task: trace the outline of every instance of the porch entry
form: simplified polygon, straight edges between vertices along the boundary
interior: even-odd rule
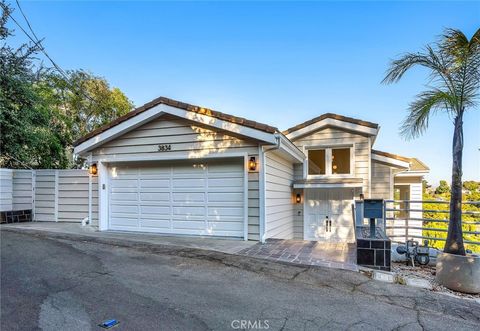
[[[314,188],[305,190],[305,213],[304,240],[312,240],[330,242],[354,242],[353,208],[354,198],[354,190],[351,188],[329,188],[323,189]]]

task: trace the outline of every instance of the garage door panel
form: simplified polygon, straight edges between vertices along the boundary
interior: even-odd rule
[[[135,193],[135,195],[138,191],[138,188],[136,187],[127,188],[123,188],[111,187],[111,190],[109,190],[113,193]]]
[[[236,216],[240,218],[243,216],[243,208],[241,207],[236,208],[228,207],[208,207],[208,216],[221,216],[219,217],[226,216]]]
[[[203,230],[206,228],[205,225],[205,221],[197,220],[174,220],[173,223],[173,227],[174,229],[183,230],[194,230],[192,229],[199,230]]]
[[[154,216],[165,216],[169,217],[170,213],[170,206],[149,206],[141,205],[139,209],[140,209],[141,217],[145,217],[147,214],[151,214]]]
[[[138,199],[138,194],[136,193],[130,193],[116,192],[112,192],[111,195],[112,200],[117,201],[137,201]]]
[[[171,176],[171,168],[169,167],[140,167],[138,171],[139,175],[147,177],[152,177],[152,178],[156,177],[159,178],[163,177],[168,178]]]
[[[201,206],[173,206],[173,215],[197,216],[204,216],[205,214],[205,208]]]
[[[243,164],[239,163],[234,164],[236,163],[217,161],[215,161],[208,164],[208,172],[211,173],[233,173],[231,172],[243,173]]]
[[[139,181],[140,188],[152,188],[150,187],[157,188],[169,188],[170,186],[170,179],[148,179],[140,178]]]
[[[174,203],[177,202],[191,203],[194,202],[204,202],[205,200],[205,193],[203,192],[194,193],[186,192],[176,192],[172,194],[172,199]]]
[[[133,214],[134,215],[138,214],[139,210],[138,206],[136,205],[129,205],[121,204],[119,205],[113,205],[111,206],[112,210],[112,214],[119,213]]]
[[[137,178],[131,179],[125,179],[121,178],[123,179],[116,179],[111,181],[112,185],[112,187],[117,188],[137,188],[138,184],[138,182]]]
[[[138,219],[133,217],[129,218],[130,217],[116,217],[115,215],[111,215],[110,221],[112,226],[121,226],[138,227]]]
[[[175,188],[180,188],[184,187],[191,188],[199,188],[201,189],[205,187],[206,179],[202,178],[189,178],[191,179],[185,178],[173,178],[172,181],[172,187]]]
[[[208,183],[209,188],[212,187],[229,187],[233,188],[238,187],[236,188],[241,187],[243,188],[243,178],[209,178]]]
[[[170,230],[170,220],[168,219],[141,219],[140,222],[140,227],[143,228],[159,229],[164,230]]]
[[[151,201],[161,203],[165,202],[169,203],[170,201],[170,193],[168,192],[149,192],[143,193],[144,192],[140,193],[140,199],[142,202],[147,201]]]
[[[243,201],[243,192],[233,192],[227,191],[229,192],[218,192],[208,193],[208,201],[211,202],[233,202],[231,203],[239,202]]]
[[[221,229],[221,231],[239,231],[239,232],[243,231],[243,227],[237,222],[209,222],[209,225],[213,230],[217,229]]]
[[[168,165],[128,166],[116,166],[114,171],[110,171],[109,192],[109,198],[110,228],[120,230],[153,232],[194,235],[210,235],[243,237],[244,224],[244,181],[243,160],[232,161],[228,160],[181,163],[177,162]]]

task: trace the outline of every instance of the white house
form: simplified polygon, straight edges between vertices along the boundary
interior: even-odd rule
[[[282,132],[271,126],[207,109],[160,97],[76,141],[74,153],[87,160],[98,172],[98,223],[100,230],[117,230],[207,236],[237,237],[252,240],[264,240],[269,238],[348,241],[353,239],[353,218],[352,205],[359,197],[393,199],[395,192],[411,200],[421,200],[422,177],[429,169],[418,160],[373,150],[372,147],[379,132],[379,126],[373,123],[333,114],[325,114]]]

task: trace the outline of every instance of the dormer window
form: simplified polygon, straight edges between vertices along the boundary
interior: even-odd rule
[[[307,168],[307,174],[309,177],[326,176],[344,176],[353,174],[353,146],[341,146],[337,147],[319,148],[310,147],[306,147],[308,159]]]

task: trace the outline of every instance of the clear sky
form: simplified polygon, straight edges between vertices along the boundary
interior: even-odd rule
[[[480,26],[480,2],[474,2],[246,2],[71,2],[34,2],[20,1],[38,37],[44,37],[46,50],[64,70],[82,68],[104,77],[114,86],[120,87],[137,107],[161,95],[262,122],[284,129],[326,112],[332,112],[379,123],[381,129],[374,148],[402,155],[418,157],[430,166],[432,172],[427,178],[435,186],[440,178],[450,180],[453,124],[447,115],[439,115],[432,120],[428,132],[422,137],[413,141],[405,141],[398,135],[398,129],[413,96],[424,88],[426,72],[421,70],[409,73],[399,84],[385,86],[380,84],[390,59],[408,51],[416,51],[436,38],[445,27],[459,28],[470,37]],[[480,180],[480,107],[465,115],[464,179]],[[17,38],[27,38],[17,29]],[[18,9],[13,15],[21,21]]]

